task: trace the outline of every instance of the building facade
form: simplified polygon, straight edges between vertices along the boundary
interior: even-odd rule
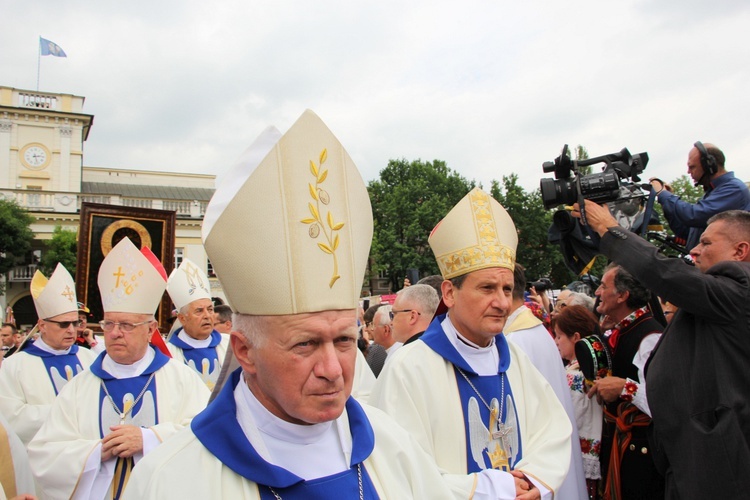
[[[204,270],[211,278],[212,290],[218,298],[225,299],[220,284],[214,275],[202,244],[201,225],[206,206],[215,189],[215,175],[189,174],[83,166],[84,147],[95,117],[83,112],[84,96],[31,91],[0,86],[0,198],[15,200],[36,219],[31,227],[36,239],[31,253],[24,264],[16,267],[5,276],[5,293],[0,296],[0,316],[4,319],[11,309],[18,326],[30,326],[37,320],[29,287],[38,262],[56,226],[78,232],[80,204],[86,202],[175,211],[177,216],[175,232],[175,266],[185,257],[197,263],[204,263]]]

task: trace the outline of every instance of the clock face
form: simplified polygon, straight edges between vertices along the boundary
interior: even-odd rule
[[[41,146],[37,145],[32,145],[25,148],[22,153],[22,161],[27,168],[36,169],[40,169],[45,167],[49,159],[47,150]]]

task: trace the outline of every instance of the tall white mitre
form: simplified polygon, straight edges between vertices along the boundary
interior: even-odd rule
[[[47,279],[41,272],[37,270],[34,275],[31,282],[30,290],[39,319],[51,318],[67,312],[77,311],[77,301],[74,281],[69,272],[62,264],[58,263],[52,275]]]
[[[120,312],[142,314],[153,314],[158,307],[166,287],[167,275],[162,265],[147,246],[140,250],[133,244],[129,238],[125,237],[110,251],[102,262],[98,276],[98,283],[104,312]]]
[[[498,267],[514,269],[518,237],[515,225],[505,209],[491,196],[479,188],[474,188],[452,208],[448,214],[435,226],[428,239],[444,279],[449,279],[482,269]]]
[[[185,257],[179,267],[173,270],[169,277],[167,285],[167,290],[175,306],[178,310],[196,300],[205,298],[211,299],[210,285],[206,274],[193,262]]]
[[[258,315],[281,315],[356,308],[366,268],[373,228],[372,211],[366,186],[348,153],[316,114],[307,110],[282,137],[272,129],[267,130],[246,153],[244,161],[235,167],[215,193],[206,210],[203,226],[204,246],[233,310],[240,313]]]

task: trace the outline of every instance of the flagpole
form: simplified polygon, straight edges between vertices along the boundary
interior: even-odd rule
[[[39,92],[40,72],[41,51],[41,37],[40,37],[38,45],[38,62],[37,83],[37,89],[36,87],[37,92]]]

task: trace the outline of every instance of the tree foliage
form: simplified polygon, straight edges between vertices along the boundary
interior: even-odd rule
[[[548,230],[552,222],[552,212],[544,209],[539,189],[530,193],[526,192],[518,183],[517,173],[502,177],[502,187],[498,181],[492,181],[491,194],[508,212],[515,224],[519,239],[516,258],[517,262],[526,267],[526,276],[529,281],[544,277],[550,277],[555,285],[559,287],[571,281],[573,277],[572,273],[565,267],[559,246],[548,243]]]
[[[407,269],[418,268],[420,275],[439,274],[438,267],[427,241],[428,236],[436,224],[447,214],[450,209],[474,187],[474,181],[469,181],[447,167],[444,161],[424,162],[420,160],[409,162],[403,159],[389,161],[388,166],[380,172],[380,179],[369,182],[368,189],[373,210],[374,232],[370,257],[375,271],[386,271],[394,290],[398,289]]]
[[[31,249],[34,236],[30,226],[34,221],[33,217],[14,200],[0,199],[0,273],[5,273],[14,267],[23,263]]]
[[[59,262],[74,276],[75,275],[77,256],[77,239],[75,231],[64,230],[61,226],[56,226],[51,239],[48,243],[45,251],[42,256],[40,263],[41,269],[46,276],[50,276]]]

